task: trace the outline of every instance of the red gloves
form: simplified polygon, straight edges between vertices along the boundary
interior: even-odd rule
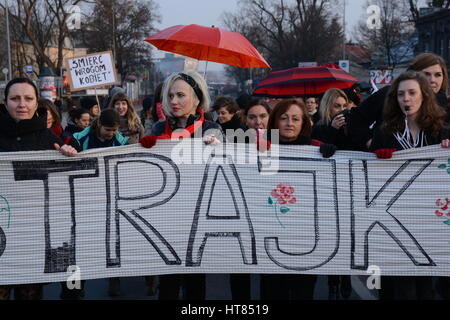
[[[378,149],[373,152],[376,154],[377,158],[382,159],[388,159],[392,158],[393,153],[398,150],[396,149]]]
[[[157,140],[157,136],[155,135],[147,135],[143,137],[142,137],[139,141],[143,147],[147,148],[151,148],[155,145]]]

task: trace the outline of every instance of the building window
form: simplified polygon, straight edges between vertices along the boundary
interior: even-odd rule
[[[442,57],[444,57],[444,51],[445,53],[444,48],[444,39],[441,39],[440,42],[440,54],[438,54]]]

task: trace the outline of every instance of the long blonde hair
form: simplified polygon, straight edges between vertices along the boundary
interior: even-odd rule
[[[136,129],[140,127],[142,125],[140,120],[136,112],[135,111],[131,101],[129,97],[125,94],[121,92],[119,92],[113,96],[109,105],[109,108],[114,108],[115,104],[119,101],[125,101],[127,104],[127,111],[125,115],[127,119],[127,125],[129,129]]]
[[[347,104],[348,102],[348,98],[346,94],[341,89],[333,88],[332,89],[328,89],[321,100],[319,108],[319,112],[321,117],[321,120],[317,123],[320,124],[328,125],[330,124],[332,120],[331,113],[331,109],[336,100],[340,97],[345,98]]]

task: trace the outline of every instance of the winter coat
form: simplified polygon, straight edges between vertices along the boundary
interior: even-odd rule
[[[72,124],[68,124],[65,129],[63,133],[63,135],[69,136],[73,136],[76,133],[83,131],[84,129],[79,127],[79,126]]]
[[[117,146],[121,146],[127,144],[128,140],[128,137],[124,137],[120,132],[116,132],[115,136],[110,140],[103,141],[99,140],[95,133],[91,129],[91,127],[87,127],[87,128],[80,132],[74,134],[74,138],[78,141],[83,151],[86,150],[96,148],[101,148]]]
[[[403,150],[405,149],[398,141],[393,134],[387,134],[383,132],[379,126],[375,130],[373,139],[370,147],[370,151],[374,151],[380,149],[390,149]],[[440,144],[442,140],[448,138],[448,132],[443,129],[441,133],[438,137],[432,137],[429,133],[425,132],[423,134],[423,147],[426,146]]]
[[[348,135],[352,141],[352,145],[360,146],[363,145],[372,138],[373,130],[369,127],[374,124],[374,129],[382,123],[383,117],[383,109],[386,98],[390,88],[390,86],[386,86],[370,96],[362,102],[359,106],[352,108],[349,116],[348,129]],[[450,106],[446,94],[441,91],[435,95],[438,103],[447,113],[446,123],[450,125]]]
[[[54,143],[56,143],[61,146],[64,142],[58,137],[57,137],[51,129],[47,129],[47,110],[43,108],[38,109],[32,119],[24,120],[17,122],[10,116],[4,105],[0,106],[0,152],[30,151],[45,150],[55,150]]]
[[[344,126],[339,129],[334,128],[330,123],[329,125],[323,124],[317,124],[313,126],[311,138],[318,140],[322,142],[336,145],[338,150],[348,150],[363,151],[367,151],[364,145],[359,146],[353,146],[352,141],[348,135],[347,130]]]

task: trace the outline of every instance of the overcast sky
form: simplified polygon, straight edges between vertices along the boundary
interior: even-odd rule
[[[224,11],[233,12],[237,12],[239,0],[154,0],[159,6],[159,11],[163,21],[155,26],[161,30],[171,26],[180,24],[184,25],[191,24],[197,24],[207,26],[216,25],[214,26],[223,27],[221,17]],[[352,38],[353,30],[359,20],[368,17],[363,8],[367,0],[346,0],[346,31],[347,39]],[[208,69],[215,69],[220,66],[216,64],[208,64]],[[345,0],[338,0],[343,4]],[[342,9],[340,13],[342,15],[344,10]],[[203,70],[201,65],[199,70]],[[161,56],[160,52],[157,56]]]

